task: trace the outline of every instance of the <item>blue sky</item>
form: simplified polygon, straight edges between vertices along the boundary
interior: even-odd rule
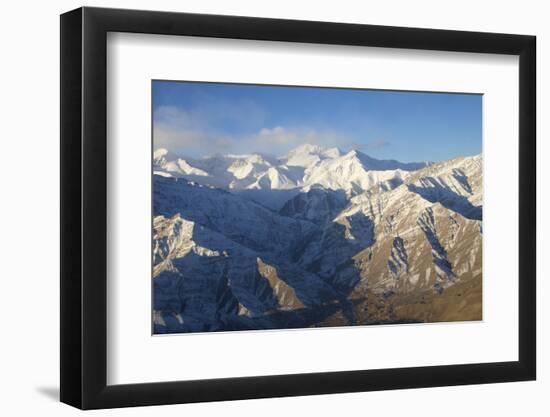
[[[197,157],[215,154],[261,152],[281,157],[289,150],[304,143],[312,143],[324,146],[336,146],[345,151],[357,149],[375,158],[396,159],[405,162],[428,160],[436,161],[481,153],[482,139],[482,95],[404,92],[305,87],[291,87],[185,82],[153,81],[153,114],[154,148],[164,147],[177,154]]]

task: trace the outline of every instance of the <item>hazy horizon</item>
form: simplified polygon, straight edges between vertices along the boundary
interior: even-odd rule
[[[266,157],[278,159],[284,158],[289,152],[303,145],[317,145],[306,142],[291,149],[285,153],[281,155],[264,152],[250,150],[249,152],[237,153],[222,153],[222,152],[207,154],[192,158],[196,160],[213,158],[218,156],[233,157],[242,157],[250,155],[260,155]],[[354,150],[373,158],[381,160],[395,160],[406,163],[413,162],[442,162],[453,159],[463,157],[470,157],[483,154],[482,152],[471,154],[458,154],[450,158],[441,160],[431,160],[427,159],[410,161],[400,160],[393,157],[381,158],[375,158],[368,152],[353,148],[347,149],[343,149],[337,146],[333,146],[329,147],[322,147],[326,149],[337,148],[343,156]],[[165,146],[154,147],[154,151],[161,149],[165,149],[172,155],[184,159],[189,157],[189,153],[174,151]]]

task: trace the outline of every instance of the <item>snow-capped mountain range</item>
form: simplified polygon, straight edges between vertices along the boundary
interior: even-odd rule
[[[245,155],[230,155],[207,157],[199,159],[177,157],[161,147],[154,152],[154,172],[160,176],[185,178],[205,185],[232,190],[245,191],[244,195],[255,195],[249,190],[300,190],[307,191],[315,186],[331,190],[343,190],[349,196],[366,190],[379,183],[389,187],[401,183],[409,172],[430,165],[426,162],[414,163],[402,163],[392,160],[377,160],[355,150],[345,153],[336,148],[325,148],[315,145],[305,144],[289,152],[285,157],[276,158],[256,153]],[[278,193],[282,197],[275,201],[271,199],[263,203],[278,209],[283,204],[288,193]]]
[[[338,149],[306,144],[278,158],[257,154],[216,156],[198,159],[179,157],[161,148],[154,152],[153,243],[154,323],[156,333],[282,328],[338,325],[481,319],[482,156],[462,157],[439,163],[402,163],[392,160],[377,160],[355,150],[345,153]]]

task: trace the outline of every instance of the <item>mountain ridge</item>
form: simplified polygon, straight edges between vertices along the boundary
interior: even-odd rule
[[[338,150],[305,145],[289,156],[305,166],[279,164],[286,159],[275,159],[253,154],[209,157],[201,163],[190,159],[176,165],[204,171],[207,175],[170,171],[168,152],[155,152],[154,198],[153,279],[155,305],[154,320],[156,333],[332,326],[344,325],[481,319],[482,223],[482,155],[455,158],[443,162],[405,165],[393,160],[379,161],[356,151],[345,153]],[[288,170],[288,184],[274,184],[284,170]],[[304,154],[318,156],[309,160]]]

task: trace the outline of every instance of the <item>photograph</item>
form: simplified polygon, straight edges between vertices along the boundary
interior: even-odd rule
[[[483,212],[482,94],[429,92],[152,80],[152,264],[153,334],[194,333],[223,331],[291,329],[482,320]]]
[[[543,277],[550,243],[550,153],[550,119],[541,112],[540,101],[550,108],[550,23],[543,2],[464,1],[444,8],[440,1],[336,2],[187,0],[52,1],[4,2],[2,26],[3,122],[3,251],[1,391],[0,416],[80,417],[85,409],[90,417],[288,417],[340,417],[340,413],[414,417],[549,417],[550,361],[543,356],[550,348],[550,279]]]

